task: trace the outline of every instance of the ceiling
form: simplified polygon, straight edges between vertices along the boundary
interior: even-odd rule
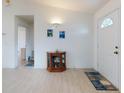
[[[47,6],[59,8],[66,9],[74,11],[78,11],[85,12],[94,13],[95,12],[100,8],[106,4],[109,0],[32,0],[33,2],[44,5],[48,5]]]
[[[29,1],[34,4],[35,3],[40,4],[40,6],[43,5],[51,7],[59,8],[73,11],[77,11],[90,13],[94,13],[103,6],[109,1],[111,0],[27,0],[29,3]],[[19,15],[21,16],[17,16],[20,18],[31,24],[33,24],[34,20],[34,17],[31,15]]]

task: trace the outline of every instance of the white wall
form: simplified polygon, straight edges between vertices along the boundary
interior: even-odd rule
[[[20,25],[19,27],[18,25],[18,31],[17,29],[18,33],[18,51],[22,50],[20,49],[22,48],[26,48],[26,28]]]
[[[8,7],[3,6],[3,31],[6,32],[6,36],[3,37],[3,41],[6,41],[7,45],[8,43],[8,48],[5,44],[5,42],[3,42],[3,47],[5,48],[3,51],[3,67],[10,67],[14,68],[16,66],[15,64],[17,60],[16,57],[17,53],[16,48],[16,41],[15,41],[17,37],[15,36],[17,35],[15,32],[15,20],[14,22],[15,15],[34,15],[35,22],[34,23],[34,41],[35,61],[35,68],[46,68],[46,52],[49,51],[54,51],[57,49],[59,49],[67,52],[67,67],[70,68],[92,68],[93,66],[93,40],[93,18],[92,14],[90,14],[79,12],[72,11],[50,7],[41,6],[37,5],[34,3],[28,2],[24,0],[13,0],[12,3],[12,5]],[[57,16],[59,17],[63,20],[63,24],[54,31],[54,37],[52,38],[47,38],[47,33],[46,31],[48,27],[49,29],[49,22],[50,18],[55,17],[53,16]],[[66,31],[66,38],[64,39],[63,40],[58,38],[58,32],[59,30],[63,30]],[[7,57],[8,57],[8,59],[4,58]]]
[[[3,49],[2,50],[2,59],[3,63],[2,61],[2,67],[5,68],[15,68],[16,64],[15,63],[15,35],[14,20],[14,16],[13,18],[10,12],[12,11],[7,10],[7,11],[4,11],[4,9],[3,9],[4,13],[3,11],[3,23],[2,22],[3,26],[2,24],[3,28],[3,33],[5,33],[5,34],[2,38],[2,42],[3,40],[2,45]],[[8,13],[6,12],[8,11]]]
[[[95,49],[94,50],[94,67],[97,71],[98,70],[97,65],[98,65],[97,60],[97,30],[98,32],[97,28],[97,24],[99,23],[97,23],[99,19],[105,16],[116,9],[120,9],[121,5],[121,0],[110,0],[103,8],[96,12],[96,14],[94,16],[94,32],[95,30],[94,35],[94,42],[95,40],[94,45]],[[120,76],[121,71],[118,72],[119,74],[120,77],[121,75]],[[119,90],[121,88],[119,84]],[[121,85],[121,81],[120,81],[119,82]],[[106,73],[108,72],[102,71]],[[120,80],[121,80],[121,76],[120,78]],[[108,65],[107,63],[106,65]],[[106,77],[108,77],[107,75]]]

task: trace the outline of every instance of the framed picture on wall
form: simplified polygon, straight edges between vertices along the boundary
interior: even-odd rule
[[[47,29],[47,37],[53,37],[53,29]]]
[[[59,34],[59,38],[64,39],[65,37],[65,31],[60,31]]]

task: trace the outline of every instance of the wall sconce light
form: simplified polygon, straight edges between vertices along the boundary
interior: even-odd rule
[[[7,5],[8,7],[11,3],[11,0],[5,0],[6,7]]]
[[[62,24],[57,23],[53,23],[51,24],[53,28],[54,26],[56,28],[60,25]]]
[[[56,17],[52,19],[50,23],[51,23],[52,27],[58,28],[57,27],[62,24],[62,20],[60,18]]]

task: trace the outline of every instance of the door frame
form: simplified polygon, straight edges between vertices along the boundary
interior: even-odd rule
[[[15,14],[14,17],[14,22],[15,26],[14,24],[15,28],[15,68],[18,68],[19,67],[18,56],[18,32],[17,34],[19,24],[16,23],[16,17],[19,16],[33,16],[34,24],[33,23],[34,29],[33,28],[34,31],[34,35],[33,33],[34,39],[33,37],[34,43],[35,45],[35,39],[34,41],[35,37],[35,25],[36,21],[35,23],[36,19],[36,15],[31,13],[29,13],[29,15],[27,10],[27,14],[23,13]],[[34,53],[34,64],[33,68],[35,68],[35,51]],[[25,26],[21,25],[22,26],[24,27]],[[35,50],[35,46],[34,49]]]

